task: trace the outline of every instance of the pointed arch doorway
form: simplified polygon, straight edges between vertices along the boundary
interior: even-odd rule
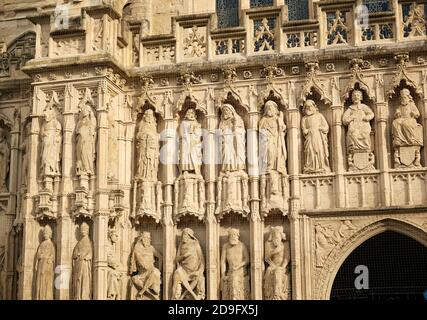
[[[373,300],[377,301],[384,300],[423,300],[427,294],[427,247],[410,237],[394,231],[385,231],[365,241],[350,254],[341,266],[334,280],[330,296],[330,300]],[[356,289],[355,281],[359,286],[368,284],[366,289]],[[362,266],[356,274],[355,271],[358,266]]]

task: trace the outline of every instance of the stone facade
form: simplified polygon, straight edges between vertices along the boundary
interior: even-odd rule
[[[217,28],[228,23],[214,0],[139,0],[19,1],[5,0],[0,5],[0,292],[2,299],[328,299],[335,276],[346,257],[365,240],[387,229],[403,233],[427,245],[427,124],[427,66],[425,0],[366,1],[371,5],[363,8],[362,1],[307,1],[306,17],[300,21],[292,1],[237,1],[237,26]],[[375,3],[386,11],[376,11]]]

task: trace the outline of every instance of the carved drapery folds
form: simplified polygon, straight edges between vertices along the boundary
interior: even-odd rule
[[[371,122],[375,116],[374,112],[368,105],[363,102],[368,99],[371,101],[371,93],[369,87],[365,82],[361,70],[361,65],[364,61],[360,59],[354,59],[351,61],[352,71],[352,76],[346,90],[345,99],[351,98],[349,105],[343,114],[342,121],[347,128],[346,138],[347,158],[350,171],[360,171],[373,170],[375,161],[373,140]]]
[[[135,140],[136,148],[136,163],[135,186],[134,190],[137,191],[135,198],[137,204],[136,213],[136,217],[150,216],[158,222],[161,220],[162,188],[161,182],[158,179],[158,170],[160,158],[160,137],[158,133],[156,116],[153,109],[146,109],[139,123],[137,124]],[[138,219],[135,220],[138,224]]]
[[[38,247],[35,259],[35,300],[54,300],[54,282],[55,256],[55,246],[52,240],[52,230],[50,226],[46,225],[43,229],[43,240]]]
[[[8,193],[7,179],[9,174],[10,162],[10,156],[11,152],[9,140],[8,136],[10,136],[10,130],[3,121],[1,121],[0,132],[0,193]]]
[[[72,258],[72,292],[74,300],[92,300],[92,271],[93,251],[93,247],[89,232],[90,232],[90,227],[86,222],[82,222],[79,229],[80,233],[80,239],[74,248]]]
[[[220,136],[219,147],[221,166],[220,174],[217,181],[217,205],[216,212],[220,217],[230,212],[235,212],[247,216],[250,211],[248,201],[249,192],[248,191],[248,175],[246,172],[246,133],[245,124],[242,118],[231,104],[225,102],[220,109],[220,118],[218,130]]]
[[[286,235],[283,231],[283,227],[271,227],[267,241],[265,243],[265,253],[266,271],[264,277],[264,291],[265,299],[270,300],[286,300],[290,299],[291,287],[290,262],[290,250],[289,241],[287,241]]]
[[[119,238],[117,231],[114,229],[110,229],[108,233],[109,243],[107,254],[108,273],[107,276],[107,300],[121,300],[122,282],[121,264],[118,256],[117,255],[117,245]]]
[[[395,100],[396,106],[392,123],[392,143],[394,151],[394,168],[409,168],[421,166],[421,149],[424,145],[423,132],[423,126],[417,122],[421,115],[416,103],[415,98],[423,98],[423,92],[420,86],[416,85],[407,72],[407,63],[409,60],[409,54],[402,54],[394,56],[397,63],[397,70],[391,82],[392,87],[389,92],[389,102],[390,106]]]
[[[238,229],[230,229],[228,233],[228,241],[224,245],[221,252],[221,284],[222,300],[242,300],[249,299],[250,291],[250,278],[247,269],[250,261],[249,257],[249,253],[245,244],[240,239],[240,233]]]
[[[57,119],[62,110],[59,100],[57,92],[53,91],[47,95],[47,104],[43,114],[40,132],[41,157],[40,160],[40,175],[42,179],[42,189],[39,193],[39,198],[37,214],[37,218],[41,218],[45,217],[55,219],[57,210],[56,205],[61,172],[62,144],[62,123]]]
[[[143,232],[136,240],[131,253],[129,272],[134,287],[137,291],[135,298],[138,300],[159,300],[161,292],[161,281],[162,259],[161,255],[151,244],[151,234],[148,232]],[[155,260],[158,260],[158,267],[155,266]]]

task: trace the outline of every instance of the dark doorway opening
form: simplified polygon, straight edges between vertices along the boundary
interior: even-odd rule
[[[347,258],[339,270],[336,276],[332,287],[330,299],[335,300],[422,300],[427,299],[427,248],[417,241],[411,238],[396,232],[386,231],[367,240],[352,252]],[[368,272],[368,289],[357,289],[355,283],[356,278],[362,275],[366,276],[366,269]],[[365,266],[368,268],[358,267],[363,271],[355,272],[357,266]],[[357,282],[359,285],[365,283],[360,277]]]

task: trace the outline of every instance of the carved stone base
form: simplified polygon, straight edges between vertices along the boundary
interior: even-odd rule
[[[56,219],[56,212],[52,209],[56,206],[54,206],[54,201],[56,204],[56,198],[53,202],[53,197],[51,191],[47,190],[44,190],[39,193],[39,201],[37,209],[36,219],[40,220],[45,218],[50,219]]]
[[[375,156],[371,151],[356,150],[354,151],[350,151],[348,157],[348,159],[349,171],[361,171],[374,170]]]
[[[245,218],[249,214],[250,210],[248,203],[249,192],[248,191],[248,175],[243,171],[237,171],[233,172],[221,173],[217,183],[218,191],[218,199],[217,203],[216,214],[221,217],[226,214],[233,211],[242,214]]]
[[[271,172],[261,177],[261,212],[263,216],[267,216],[271,211],[276,210],[280,211],[283,215],[287,215],[287,205],[286,201],[288,189],[288,182],[286,177],[277,172]]]
[[[179,221],[180,218],[186,215],[192,215],[196,216],[200,220],[204,219],[205,213],[205,191],[204,180],[202,176],[191,173],[183,172],[175,182],[175,206],[174,217],[175,221]]]
[[[394,150],[394,160],[395,168],[408,168],[421,167],[421,165],[420,161],[421,157],[420,152],[421,146],[396,146]]]
[[[160,182],[148,181],[138,181],[135,190],[136,194],[135,197],[137,204],[135,215],[135,223],[139,225],[139,220],[144,216],[149,216],[156,220],[157,223],[159,223],[162,217],[161,211],[161,207],[163,199],[162,194],[162,186]]]
[[[73,196],[74,200],[74,203],[72,213],[73,218],[76,218],[81,216],[84,217],[91,217],[91,214],[88,207],[88,190],[84,188],[80,187],[76,188],[76,192]]]

